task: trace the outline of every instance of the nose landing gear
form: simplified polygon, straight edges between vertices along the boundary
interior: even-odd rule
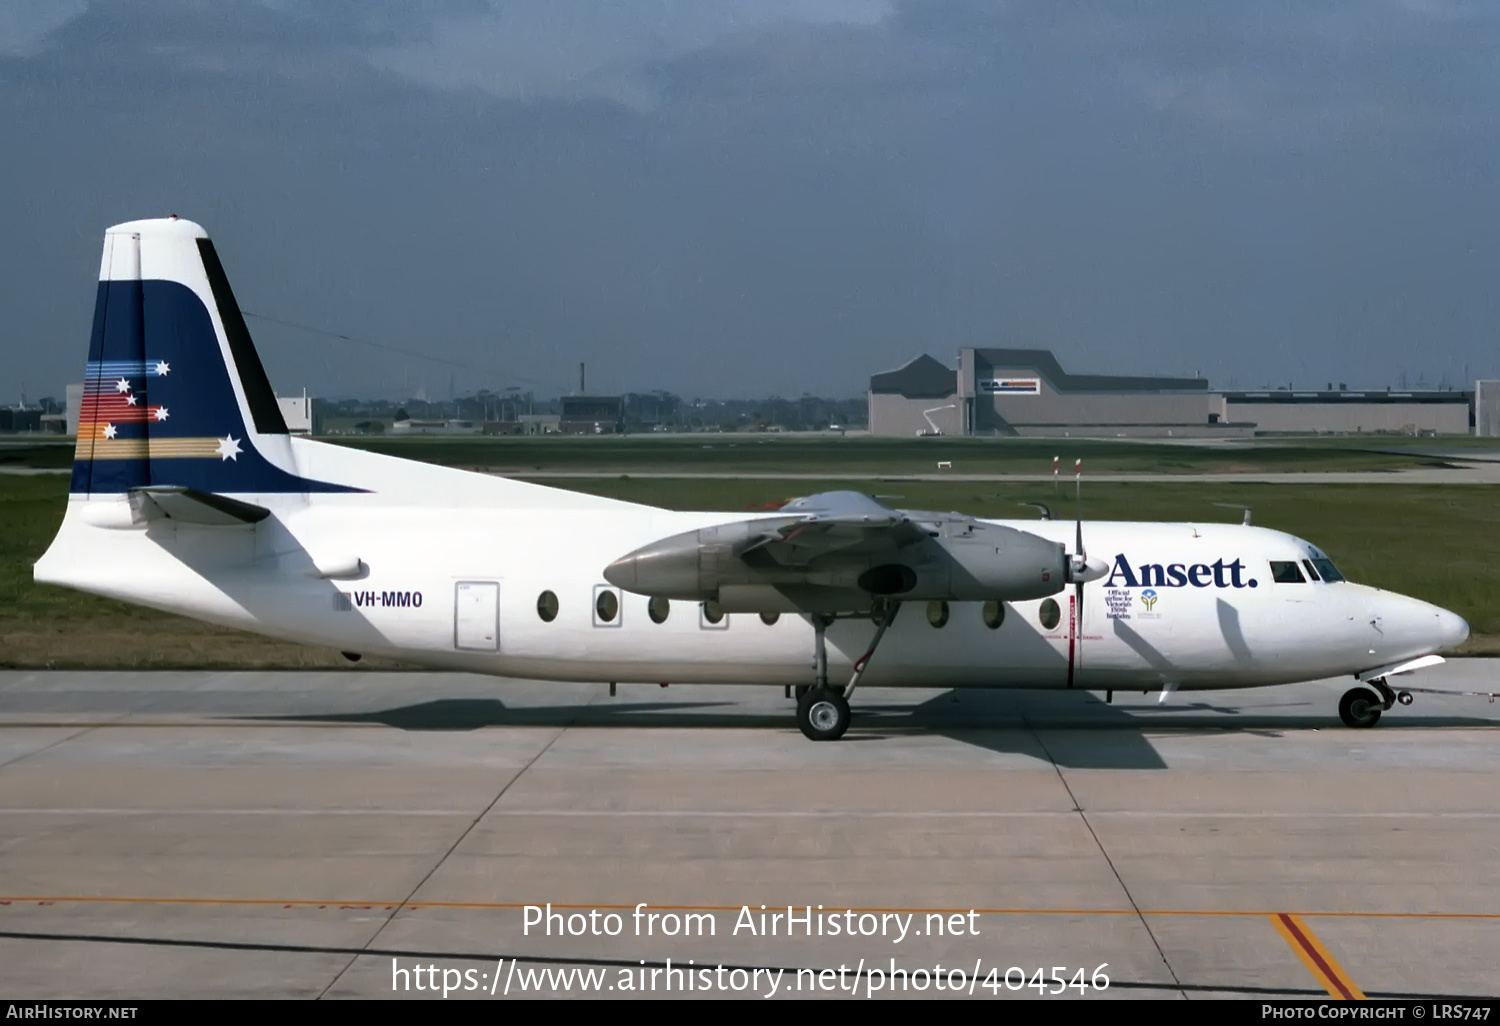
[[[1353,688],[1344,694],[1340,700],[1338,709],[1340,718],[1345,725],[1352,728],[1370,728],[1377,724],[1384,708],[1378,695],[1368,688]]]
[[[1383,678],[1375,678],[1367,682],[1376,690],[1359,687],[1351,689],[1342,696],[1339,705],[1339,716],[1344,724],[1352,728],[1367,728],[1375,726],[1383,712],[1398,703],[1404,706],[1410,706],[1414,699],[1410,691],[1397,692],[1389,686]]]

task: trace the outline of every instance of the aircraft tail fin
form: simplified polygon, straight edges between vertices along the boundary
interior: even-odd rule
[[[339,504],[337,493],[359,493],[365,504],[469,506],[496,508],[600,509],[629,507],[621,501],[424,463],[290,435],[213,243],[200,225],[174,217],[126,222],[106,230],[70,490],[73,500],[123,503],[132,494],[147,514],[161,508],[178,523],[207,523],[202,496],[234,496],[264,509],[311,504],[320,492]]]
[[[274,493],[358,490],[302,478],[297,472],[286,425],[211,240],[198,224],[173,217],[122,223],[106,231],[70,491],[76,496],[118,496],[138,487],[177,486],[208,493]]]

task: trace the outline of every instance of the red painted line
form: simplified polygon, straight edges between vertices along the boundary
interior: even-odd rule
[[[1332,982],[1344,999],[1355,1000],[1354,994],[1349,990],[1340,976],[1322,957],[1313,945],[1298,927],[1293,919],[1287,913],[1278,913],[1278,919],[1295,939],[1310,959],[1316,964],[1327,979]]]
[[[1069,596],[1069,641],[1067,687],[1072,688],[1074,679],[1075,647],[1077,640],[1076,611],[1075,606],[1077,596]]]

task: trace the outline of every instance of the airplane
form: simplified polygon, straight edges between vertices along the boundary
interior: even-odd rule
[[[1240,524],[990,520],[954,513],[894,509],[854,491],[813,494],[764,513],[679,512],[377,454],[289,434],[214,245],[200,225],[174,217],[116,224],[105,236],[69,500],[59,533],[34,567],[35,579],[263,635],[429,667],[517,678],[599,682],[766,684],[796,691],[798,727],[812,740],[836,740],[849,727],[857,687],[1022,688],[1160,692],[1247,688],[1351,675],[1359,682],[1339,702],[1339,717],[1350,727],[1368,727],[1409,694],[1386,680],[1434,664],[1469,635],[1463,618],[1427,602],[1347,581],[1319,547],[1283,532]]]

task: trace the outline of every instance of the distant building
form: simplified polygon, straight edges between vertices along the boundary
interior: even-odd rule
[[[481,434],[483,430],[483,422],[463,419],[425,420],[397,417],[392,426],[392,432],[398,434],[418,434],[422,435],[437,434],[453,435],[458,434]]]
[[[1047,350],[966,348],[959,350],[956,370],[925,354],[899,368],[871,376],[868,401],[871,434],[888,436],[987,435],[1129,437],[1243,437],[1265,433],[1500,434],[1500,381],[1479,381],[1474,392],[1451,390],[1351,390],[1342,385],[1321,390],[1282,389],[1213,391],[1204,378],[1117,376],[1067,373]]]
[[[321,403],[316,399],[308,396],[304,388],[302,395],[297,397],[277,397],[277,402],[289,432],[294,435],[314,435],[322,433],[321,414]]]
[[[575,395],[560,398],[559,432],[566,434],[617,434],[623,430],[624,418],[623,396],[596,396]]]
[[[1223,419],[1253,423],[1257,433],[1307,433],[1468,434],[1475,430],[1475,393],[1453,390],[1280,390],[1228,391],[1219,394]],[[1500,391],[1500,382],[1488,383]]]
[[[77,438],[84,387],[83,383],[65,385],[65,413],[66,435]]]
[[[1473,403],[1474,417],[1474,431],[1476,435],[1484,437],[1500,437],[1500,380],[1478,380],[1476,384]]]
[[[520,414],[518,420],[520,427],[520,434],[531,436],[556,434],[560,433],[560,414]]]
[[[956,371],[930,356],[922,356],[895,370],[872,376],[869,395],[869,423],[871,434],[889,436],[952,435],[1002,435],[1057,436],[1082,433],[1100,436],[1149,437],[1223,436],[1248,432],[1243,426],[1225,424],[1217,413],[1205,379],[1070,374],[1063,369],[1049,350],[964,348],[959,351]]]
[[[919,435],[957,435],[965,433],[956,371],[925,353],[897,369],[873,375],[870,380],[868,407],[868,424],[871,434],[897,437]]]
[[[22,408],[0,407],[0,431],[7,432],[34,433],[42,430],[42,411],[37,408]]]

